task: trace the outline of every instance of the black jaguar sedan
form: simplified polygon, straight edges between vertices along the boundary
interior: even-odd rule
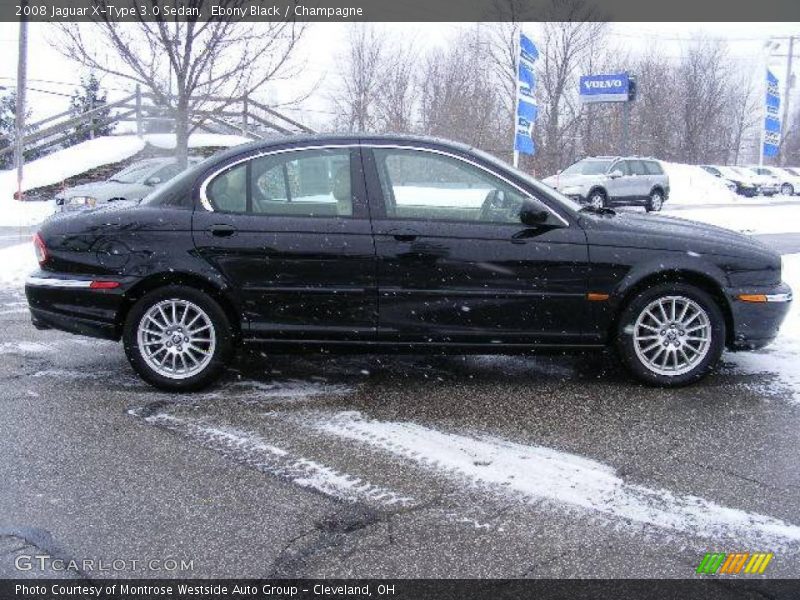
[[[781,281],[781,257],[757,241],[727,230],[678,219],[579,206],[525,174],[468,146],[425,138],[393,137],[303,137],[237,147],[195,166],[135,206],[111,207],[53,217],[34,237],[40,268],[27,280],[26,289],[34,326],[122,341],[133,368],[150,384],[172,391],[196,390],[215,380],[240,344],[264,344],[267,352],[336,350],[348,352],[528,353],[613,348],[634,376],[649,383],[674,387],[698,380],[716,364],[724,348],[753,350],[774,339],[791,302],[791,289]]]

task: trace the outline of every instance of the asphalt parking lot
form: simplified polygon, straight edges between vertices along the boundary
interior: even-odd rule
[[[159,393],[137,379],[117,344],[32,329],[22,296],[0,290],[0,433],[0,577],[53,575],[53,571],[16,571],[15,558],[37,552],[79,561],[124,561],[124,566],[100,573],[86,567],[75,576],[212,577],[691,577],[705,552],[775,552],[766,576],[797,577],[800,556],[800,468],[800,406],[762,375],[744,375],[727,363],[699,385],[680,390],[647,389],[629,379],[611,356],[586,357],[272,356],[258,350],[244,351],[220,384],[204,393],[180,396]],[[783,249],[798,243],[797,236],[775,240]],[[170,559],[189,563],[184,571],[171,569]]]

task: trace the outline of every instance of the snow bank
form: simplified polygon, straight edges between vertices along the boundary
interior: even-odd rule
[[[15,291],[23,292],[24,282],[28,275],[37,268],[37,264],[33,244],[31,243],[24,243],[0,249],[0,286],[7,289],[10,288]]]
[[[253,141],[252,139],[242,136],[204,133],[190,135],[188,144],[189,148],[214,147],[231,147]],[[144,136],[146,142],[156,147],[163,149],[174,149],[176,146],[176,138],[174,134],[148,134]]]
[[[772,517],[723,506],[697,496],[677,494],[665,489],[651,488],[624,481],[612,466],[584,457],[544,447],[519,444],[491,436],[477,436],[453,434],[406,422],[388,422],[366,419],[356,412],[342,412],[331,416],[323,415],[311,423],[317,430],[346,439],[357,441],[434,471],[500,494],[522,495],[532,500],[547,500],[592,511],[623,522],[633,522],[656,527],[681,534],[723,540],[753,546],[781,547],[800,542],[800,527]]]
[[[59,183],[68,178],[101,166],[122,161],[142,151],[148,143],[162,149],[173,149],[176,145],[175,134],[147,134],[141,138],[134,135],[106,136],[83,142],[26,164],[22,187],[24,191]],[[16,170],[0,171],[0,226],[25,226],[37,224],[54,212],[56,206],[51,202],[19,202],[12,199],[17,189]],[[210,147],[232,147],[251,140],[235,135],[203,134],[190,135],[189,148]]]
[[[736,201],[738,197],[735,193],[729,190],[722,180],[710,174],[698,166],[660,161],[669,178],[670,186],[670,194],[665,207],[672,205],[726,204]]]
[[[800,214],[800,207],[796,204],[769,204],[754,205],[742,201],[741,205],[698,208],[685,206],[671,211],[669,203],[664,206],[664,214],[680,218],[712,224],[746,234],[760,234],[793,233],[798,231],[798,218]]]

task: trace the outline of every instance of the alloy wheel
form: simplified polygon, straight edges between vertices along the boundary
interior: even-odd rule
[[[214,355],[216,344],[216,333],[211,319],[205,311],[197,305],[185,299],[168,299],[156,303],[142,316],[137,329],[137,340],[141,355],[148,366],[158,374],[171,379],[185,379],[205,370]]]
[[[709,315],[701,305],[692,299],[682,296],[663,296],[648,304],[642,311],[636,321],[633,333],[634,349],[638,358],[645,367],[656,374],[666,376],[675,376],[687,373],[701,363],[708,353],[711,345],[712,327]]]

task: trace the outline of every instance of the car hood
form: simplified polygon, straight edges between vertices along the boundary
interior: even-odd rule
[[[703,223],[670,216],[629,213],[625,212],[612,216],[586,214],[582,221],[590,244],[677,251],[689,253],[749,257],[757,254],[771,259],[775,257],[775,252],[757,239],[728,229]]]
[[[555,175],[542,180],[545,184],[556,189],[560,190],[567,187],[574,186],[581,186],[592,183],[596,183],[606,179],[606,175]]]

